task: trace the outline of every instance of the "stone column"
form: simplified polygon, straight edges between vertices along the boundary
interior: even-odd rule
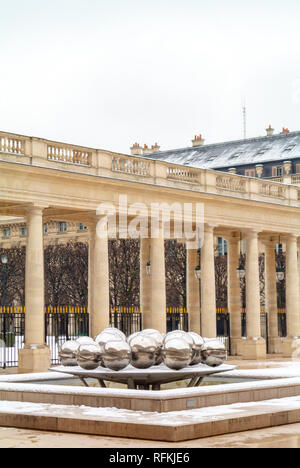
[[[151,244],[149,239],[142,238],[140,241],[140,304],[142,316],[142,329],[148,329],[152,327],[151,308],[151,276],[147,275],[146,267],[148,262],[150,261]]]
[[[89,243],[88,266],[88,307],[89,317],[92,317],[94,312],[94,299],[93,295],[94,291],[93,285],[94,269],[94,250],[96,230],[96,223],[90,223],[88,224],[87,224],[89,231]]]
[[[230,316],[230,326],[231,348],[231,354],[235,356],[240,354],[241,338],[242,340],[241,329],[241,297],[240,280],[237,275],[237,269],[239,265],[239,258],[240,254],[239,249],[239,244],[240,240],[239,237],[230,237],[227,239],[228,245],[228,308]]]
[[[276,243],[273,239],[265,243],[265,293],[266,311],[268,315],[268,324],[269,346],[269,350],[270,354],[280,354],[282,350],[281,342],[281,338],[279,337],[278,324],[278,315],[277,292],[276,267],[275,247]]]
[[[265,340],[261,337],[260,302],[259,262],[258,235],[257,231],[248,231],[246,237],[247,244],[246,259],[246,301],[247,323],[247,339],[242,342],[242,354],[244,359],[266,359],[266,345]]]
[[[165,274],[165,258],[164,235],[164,230],[162,225],[160,225],[157,234],[157,238],[151,238],[151,324],[150,328],[158,329],[162,333],[166,333],[166,297]]]
[[[108,235],[106,230],[101,229],[101,234],[98,223],[102,221],[103,217],[99,216],[95,225],[95,230],[91,239],[93,242],[93,246],[91,250],[93,254],[93,264],[91,268],[91,272],[93,276],[91,280],[91,284],[92,290],[90,294],[92,302],[92,310],[90,314],[90,333],[93,338],[104,329],[109,327],[110,302],[109,293],[109,271],[108,248]]]
[[[201,335],[202,331],[201,330],[200,291],[200,287],[199,280],[195,276],[195,270],[198,265],[198,251],[194,249],[187,249],[187,272],[186,276],[187,282],[187,309],[189,317],[189,327],[190,331],[195,332]]]
[[[19,371],[23,373],[28,372],[42,372],[47,371],[51,364],[50,348],[45,344],[45,327],[44,282],[44,256],[43,233],[43,207],[34,206],[28,209],[27,220],[27,237],[26,258],[25,281],[25,304],[26,308],[25,331],[25,348],[19,352]]]
[[[283,341],[283,353],[284,357],[291,357],[295,349],[296,344],[295,342],[300,336],[299,300],[299,275],[298,270],[297,247],[297,237],[294,235],[288,235],[286,243],[286,302],[287,324],[287,337]]]
[[[201,311],[202,333],[204,338],[215,338],[217,333],[216,326],[216,296],[215,273],[214,237],[214,227],[209,225],[205,225],[204,232],[204,243],[201,252],[201,305],[202,303]]]

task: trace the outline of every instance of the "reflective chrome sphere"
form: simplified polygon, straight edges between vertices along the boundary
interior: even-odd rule
[[[186,367],[191,363],[192,357],[192,350],[189,344],[186,340],[182,338],[169,339],[164,345],[162,352],[163,358],[165,365],[171,369],[178,370],[182,369]]]
[[[130,344],[132,339],[139,335],[140,335],[141,332],[136,332],[132,334],[127,338],[127,343]]]
[[[194,342],[193,338],[190,334],[180,330],[179,330],[172,332],[167,334],[167,335],[164,340],[164,343],[167,343],[169,340],[174,339],[184,339],[187,341],[191,348],[193,348],[194,344]]]
[[[191,365],[197,365],[201,363],[202,361],[202,351],[204,343],[204,340],[201,336],[194,332],[189,332],[188,335],[190,335],[192,337],[194,342],[193,347],[193,356],[192,360]]]
[[[98,335],[95,339],[95,341],[100,347],[103,352],[104,348],[105,344],[111,341],[118,341],[121,339],[120,336],[113,333],[103,331],[103,332]]]
[[[96,344],[89,344],[87,345],[81,345],[78,350],[77,355],[77,362],[79,366],[86,370],[93,370],[99,367],[101,360],[101,351],[100,347]]]
[[[148,329],[143,331],[140,333],[146,336],[149,336],[156,341],[157,349],[155,355],[155,365],[159,365],[163,362],[162,353],[162,349],[164,340],[164,336],[158,331],[153,329]]]
[[[151,329],[147,329],[142,331],[141,334],[148,336],[149,336],[155,340],[158,346],[162,346],[163,345],[164,337],[159,331]]]
[[[75,341],[66,341],[61,347],[59,353],[59,358],[63,366],[77,366],[77,357],[76,357],[79,346],[79,344]]]
[[[95,344],[95,341],[91,338],[87,336],[83,336],[85,337],[81,337],[76,340],[76,342],[79,344],[77,345],[82,345]]]
[[[122,340],[117,341],[113,341],[109,342],[104,345],[104,350],[102,354],[102,359],[106,367],[110,369],[115,371],[119,371],[123,369],[129,365],[131,360],[131,349],[128,343]]]
[[[155,340],[149,336],[143,335],[144,334],[139,334],[131,340],[130,344],[132,353],[132,358],[131,363],[135,368],[142,369],[146,369],[150,367],[155,364],[157,347]]]
[[[227,355],[226,349],[224,344],[220,341],[216,339],[212,339],[210,340],[205,340],[201,353],[202,357],[202,363],[207,365],[211,367],[217,367],[221,365],[226,361]]]
[[[186,334],[187,333],[181,330],[175,330],[170,332],[169,332],[165,335],[164,339],[164,343],[165,342],[170,339],[177,337],[182,336]]]
[[[103,330],[102,333],[110,333],[116,335],[123,340],[126,341],[126,337],[124,333],[120,330],[116,328],[107,328]]]

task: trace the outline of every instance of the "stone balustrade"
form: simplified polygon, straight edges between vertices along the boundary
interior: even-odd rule
[[[147,183],[168,187],[181,188],[185,186],[190,190],[241,198],[262,201],[268,201],[293,206],[300,206],[300,187],[277,182],[277,181],[246,177],[234,174],[223,173],[218,171],[193,168],[156,160],[116,153],[103,150],[65,144],[38,138],[0,132],[0,161],[14,162],[86,174],[129,180],[136,182]],[[299,181],[294,178],[293,184]]]
[[[65,163],[83,165],[90,165],[90,153],[86,151],[79,150],[75,148],[63,145],[48,145],[47,155],[48,160],[57,161]]]
[[[0,152],[13,154],[17,154],[21,155],[24,154],[24,140],[22,139],[8,136],[0,134]]]
[[[112,157],[112,172],[118,172],[136,175],[141,176],[150,176],[150,163],[142,159],[133,158],[129,157]]]
[[[167,177],[170,179],[186,182],[195,183],[199,183],[200,179],[198,170],[186,169],[185,167],[179,166],[173,167],[173,166],[167,168]]]
[[[246,191],[246,180],[243,178],[232,176],[221,175],[217,177],[216,182],[216,187],[219,189],[227,190],[229,191],[245,193]]]

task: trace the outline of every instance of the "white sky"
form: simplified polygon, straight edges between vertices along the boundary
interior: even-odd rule
[[[242,102],[245,97],[248,111],[248,136],[264,135],[266,127],[270,122],[278,132],[284,126],[300,131],[300,0],[209,0],[0,0],[0,129],[2,130],[128,153],[132,142],[151,145],[157,140],[164,149],[190,146],[194,134],[202,133],[208,143],[242,138]]]

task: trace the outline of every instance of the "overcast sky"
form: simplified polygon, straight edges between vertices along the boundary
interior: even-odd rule
[[[266,126],[271,123],[278,132],[284,126],[300,131],[300,0],[294,0],[183,0],[0,0],[0,130],[29,135],[128,153],[132,142],[152,144],[158,141],[163,149],[190,146],[193,135],[202,133],[208,143],[242,138],[242,102],[246,99],[248,136],[264,135]]]

